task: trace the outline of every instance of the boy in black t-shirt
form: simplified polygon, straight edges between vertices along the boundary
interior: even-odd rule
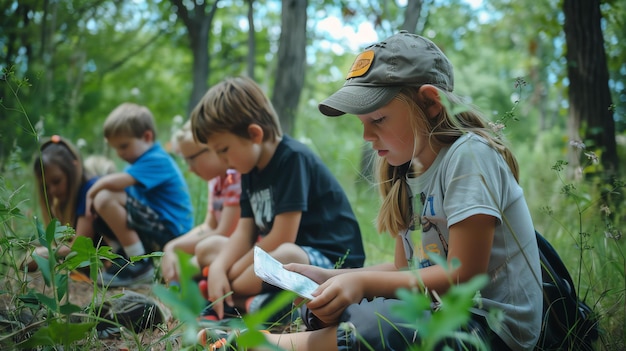
[[[210,89],[191,113],[192,128],[195,138],[216,152],[228,166],[242,174],[241,217],[234,233],[228,238],[215,236],[215,245],[206,245],[207,250],[195,253],[201,267],[208,266],[208,298],[213,302],[211,314],[218,319],[223,318],[225,308],[234,307],[247,310],[254,296],[264,292],[264,286],[253,270],[253,247],[255,243],[282,263],[301,263],[330,268],[342,263],[341,268],[362,267],[365,257],[360,229],[346,195],[338,182],[318,156],[303,144],[282,133],[278,118],[271,103],[258,85],[249,78],[238,77],[224,80]]]

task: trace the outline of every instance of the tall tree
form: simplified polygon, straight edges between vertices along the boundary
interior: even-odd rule
[[[417,31],[417,27],[421,14],[424,1],[422,0],[408,0],[404,16],[404,21],[401,27],[401,29],[409,31],[409,32],[419,34]]]
[[[249,78],[255,79],[254,75],[256,63],[256,43],[255,34],[256,34],[254,18],[254,0],[247,0],[248,6],[248,12],[247,16],[249,25],[248,38],[248,44],[247,67],[247,74]]]
[[[587,147],[601,152],[601,161],[604,168],[610,175],[618,171],[618,159],[615,134],[615,123],[613,116],[612,102],[609,87],[609,78],[601,22],[600,0],[564,0],[563,9],[565,16],[564,30],[566,39],[567,51],[567,69],[569,81],[569,124],[568,129],[572,140],[580,139],[579,134],[581,130],[584,136],[584,141]],[[570,156],[570,161],[576,162],[577,154]]]
[[[65,136],[70,138],[79,133],[66,127],[85,112],[84,95],[84,86],[89,77],[101,68],[99,60],[88,52],[88,46],[104,37],[111,41],[112,34],[107,31],[107,19],[114,19],[120,23],[125,23],[129,11],[123,11],[126,7],[118,1],[97,1],[67,0],[43,2],[0,0],[0,42],[6,45],[6,50],[0,49],[0,66],[10,74],[0,76],[0,97],[3,101],[0,113],[7,119],[0,127],[0,169],[4,158],[16,145],[20,145],[24,155],[29,155],[35,148],[31,124],[36,125],[37,133],[63,132]],[[133,25],[127,25],[122,32],[135,32],[144,23],[143,18],[133,15]],[[106,51],[113,45],[97,48],[101,57],[106,56]],[[16,88],[19,84],[19,91],[12,92],[11,87]]]
[[[305,73],[307,37],[306,33],[307,11],[308,0],[283,0],[282,4],[281,25],[277,63],[277,69],[272,98],[272,103],[280,119],[281,125],[285,133],[292,134],[295,115],[304,83]]]
[[[193,83],[188,105],[188,114],[202,97],[208,88],[209,73],[210,61],[211,57],[209,53],[210,39],[210,33],[213,20],[218,7],[219,0],[211,2],[200,1],[194,2],[190,2],[182,0],[170,0],[175,8],[176,14],[186,27],[192,53],[193,57],[192,70],[192,75]]]

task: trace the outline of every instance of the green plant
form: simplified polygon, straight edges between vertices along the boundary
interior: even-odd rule
[[[399,299],[405,303],[393,311],[407,321],[407,326],[419,331],[420,339],[418,345],[412,345],[411,350],[434,350],[439,343],[447,339],[456,340],[463,343],[467,347],[471,345],[479,350],[488,350],[487,346],[475,335],[463,330],[470,319],[470,309],[478,302],[477,295],[481,288],[487,285],[489,278],[485,275],[479,275],[462,284],[452,284],[450,288],[445,294],[440,296],[434,292],[423,291],[402,289],[397,292]],[[444,267],[449,266],[445,258],[435,255],[428,256],[438,265]],[[453,260],[453,267],[460,264],[457,260]],[[424,311],[431,311],[425,315]]]
[[[568,258],[578,293],[581,298],[594,307],[594,311],[598,314],[602,331],[599,346],[609,350],[623,347],[626,343],[626,337],[624,333],[626,314],[626,307],[616,308],[616,301],[623,301],[626,295],[626,280],[625,276],[626,252],[619,223],[622,213],[613,214],[613,209],[619,210],[619,205],[623,199],[624,182],[615,178],[609,185],[599,180],[597,174],[598,158],[593,152],[586,152],[584,143],[573,141],[569,144],[585,155],[588,161],[574,172],[575,177],[568,177],[563,173],[567,171],[568,162],[560,160],[552,166],[561,185],[560,193],[564,199],[559,209],[544,205],[543,210],[574,243],[562,256]],[[586,176],[587,170],[596,175]]]
[[[0,218],[5,231],[0,238],[0,246],[2,269],[0,276],[7,290],[2,290],[3,296],[15,296],[7,303],[12,307],[4,312],[0,324],[0,348],[37,349],[59,349],[71,350],[94,349],[99,342],[95,327],[99,322],[107,322],[121,329],[123,337],[136,344],[139,349],[143,348],[144,341],[136,334],[125,329],[123,324],[99,317],[102,305],[96,297],[105,295],[107,289],[99,289],[95,282],[98,270],[102,265],[102,260],[113,260],[121,257],[111,252],[111,248],[107,246],[95,247],[89,238],[77,236],[73,242],[70,254],[63,259],[57,258],[56,249],[74,234],[73,228],[61,225],[58,221],[52,221],[45,229],[37,219],[33,219],[37,233],[36,240],[50,252],[49,257],[43,257],[32,252],[31,240],[18,237],[10,225],[14,218],[25,219],[18,207],[1,197]],[[69,302],[69,286],[72,274],[79,270],[88,269],[92,284],[91,302],[83,306]],[[27,267],[22,265],[23,257],[32,255],[44,282],[43,290],[28,287]],[[150,342],[149,346],[159,343],[166,345],[174,343],[176,327],[164,335]],[[144,257],[131,257],[136,260]]]
[[[29,176],[24,177],[20,170],[29,168],[21,163],[20,148],[16,146],[8,163],[2,166],[15,171],[8,174],[10,179],[0,176],[0,224],[3,229],[0,233],[0,276],[3,288],[1,296],[9,301],[2,300],[8,308],[0,312],[0,349],[60,349],[69,350],[96,349],[100,342],[95,327],[97,323],[107,321],[99,317],[102,306],[97,297],[106,295],[108,289],[100,289],[96,283],[97,274],[103,260],[113,260],[121,258],[107,246],[95,246],[91,239],[76,235],[74,229],[53,219],[45,229],[36,216],[25,215],[21,207],[27,207],[28,194],[24,195],[24,189],[28,188]],[[29,85],[28,80],[16,78],[13,69],[3,69],[1,78],[14,98],[11,106],[6,105],[6,101],[0,99],[0,106],[6,110],[21,114],[26,122],[25,130],[38,144],[40,128],[33,125],[19,98],[21,89]],[[69,295],[71,279],[77,270],[88,271],[92,283],[89,303],[80,306],[70,302]],[[43,283],[41,287],[31,287],[28,267],[24,264],[30,256],[34,261]],[[66,257],[57,256],[57,248],[73,239],[71,250]],[[40,256],[32,251],[36,243],[45,247],[50,254],[46,257]],[[167,333],[156,341],[171,345],[170,334]],[[134,333],[130,338],[141,349],[144,342]],[[114,321],[108,321],[122,330],[122,336],[129,336],[123,325]],[[11,190],[11,182],[19,183],[18,190]],[[158,255],[131,257],[132,261]]]

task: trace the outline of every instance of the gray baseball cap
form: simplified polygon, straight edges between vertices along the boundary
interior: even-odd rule
[[[380,42],[369,46],[357,56],[347,75],[346,80],[342,88],[320,103],[318,107],[321,113],[328,116],[339,116],[346,113],[353,114],[366,114],[384,106],[406,86],[420,86],[426,84],[430,84],[447,91],[452,91],[454,86],[453,67],[441,50],[431,41],[423,37],[404,31],[400,32]]]

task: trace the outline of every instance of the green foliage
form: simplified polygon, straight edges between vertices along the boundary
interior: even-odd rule
[[[96,323],[66,323],[53,320],[46,326],[39,329],[26,341],[17,345],[21,348],[31,348],[45,346],[52,346],[63,345],[66,347],[84,339],[91,331],[94,327]]]
[[[161,285],[154,285],[153,290],[158,298],[171,309],[174,316],[184,327],[182,331],[183,343],[187,347],[194,347],[197,342],[197,331],[207,326],[205,322],[198,322],[197,318],[201,311],[207,305],[207,301],[203,298],[193,277],[199,273],[198,268],[190,263],[191,256],[181,251],[177,253],[180,264],[179,284],[168,287]],[[237,338],[237,344],[241,347],[251,347],[263,344],[271,348],[259,330],[265,329],[267,321],[286,306],[292,303],[295,294],[287,290],[277,295],[272,301],[257,312],[244,315],[242,319],[235,318],[224,323],[219,324],[215,327],[231,330],[237,330],[241,331]]]
[[[198,330],[198,323],[197,318],[206,304],[206,300],[204,300],[198,288],[198,284],[193,281],[193,277],[197,275],[199,271],[197,267],[193,266],[190,262],[191,255],[181,251],[177,252],[180,265],[180,275],[179,285],[170,286],[169,289],[162,285],[155,285],[153,288],[155,294],[164,303],[171,308],[176,319],[187,326],[183,335],[185,343],[195,343],[196,337],[196,330]]]
[[[36,239],[40,244],[48,249],[49,257],[43,257],[32,252],[31,243],[22,239],[14,233],[10,226],[13,214],[20,212],[10,205],[9,215],[0,214],[6,235],[0,237],[1,266],[0,276],[6,289],[2,293],[15,297],[10,301],[11,309],[1,312],[3,316],[0,326],[4,333],[0,337],[0,347],[16,347],[20,349],[61,349],[72,350],[93,349],[98,339],[95,330],[96,324],[105,320],[97,315],[102,307],[95,301],[99,293],[104,294],[95,283],[98,270],[102,265],[101,260],[111,260],[121,257],[111,252],[111,247],[106,246],[95,248],[90,238],[77,236],[72,245],[70,254],[64,259],[58,260],[56,252],[58,247],[69,240],[74,233],[72,228],[60,225],[59,221],[52,221],[45,229],[37,219],[33,219],[37,232]],[[89,268],[94,293],[89,304],[85,306],[79,306],[69,302],[69,293],[70,275],[80,268]],[[25,269],[19,262],[23,262],[22,256],[32,254],[45,285],[44,291],[40,291],[27,286],[28,279]],[[164,344],[172,343],[165,338],[158,341]],[[137,345],[141,345],[142,340],[136,339]],[[134,261],[143,257],[132,257]],[[112,321],[106,321],[110,324],[117,324]]]
[[[15,305],[15,311],[20,311],[24,308],[35,310],[42,308],[45,312],[46,318],[41,322],[45,322],[26,340],[18,344],[21,347],[26,347],[62,345],[66,348],[85,338],[93,328],[95,323],[79,323],[69,320],[71,315],[82,311],[82,307],[77,306],[67,302],[68,285],[70,269],[76,268],[70,261],[60,265],[56,263],[54,244],[59,240],[63,240],[72,229],[59,225],[57,221],[52,221],[44,231],[43,227],[36,221],[39,242],[49,250],[50,254],[48,258],[42,257],[35,254],[32,256],[38,265],[46,286],[50,288],[52,296],[31,290],[17,296],[16,302],[22,301],[23,306]],[[14,330],[0,339],[0,344],[12,343],[12,338],[25,331]],[[10,241],[18,239],[13,238],[3,242],[3,245],[10,246]],[[18,268],[15,264],[16,260],[13,264],[14,269]],[[2,275],[7,278],[5,271]]]
[[[551,168],[556,172],[561,185],[560,192],[564,199],[560,204],[561,208],[558,213],[551,207],[543,207],[544,213],[560,226],[557,236],[562,233],[574,243],[561,252],[561,256],[567,258],[566,263],[572,270],[578,293],[590,304],[601,317],[601,325],[605,332],[601,336],[602,345],[609,350],[626,343],[623,331],[626,320],[626,309],[617,313],[614,309],[615,301],[624,299],[626,295],[626,279],[623,278],[626,265],[626,246],[623,241],[619,217],[613,215],[613,211],[622,210],[624,182],[620,180],[614,180],[612,184],[597,183],[597,177],[572,179],[563,175],[567,162],[560,160]],[[597,164],[598,160],[592,153],[587,153],[589,164],[578,170],[580,175],[584,175],[587,168]],[[621,278],[608,284],[606,280],[610,276]],[[567,210],[566,215],[559,215],[563,210]]]
[[[463,284],[455,284],[443,295],[439,297],[437,304],[433,307],[433,298],[427,294],[403,289],[397,292],[399,299],[403,301],[404,305],[398,305],[394,312],[408,322],[407,326],[419,330],[421,339],[419,345],[410,348],[416,350],[434,350],[438,343],[449,338],[463,341],[468,345],[472,345],[481,350],[487,350],[486,346],[474,335],[461,331],[466,326],[470,319],[470,308],[475,304],[477,292],[488,283],[488,276],[480,275]],[[427,314],[423,311],[433,311]]]

